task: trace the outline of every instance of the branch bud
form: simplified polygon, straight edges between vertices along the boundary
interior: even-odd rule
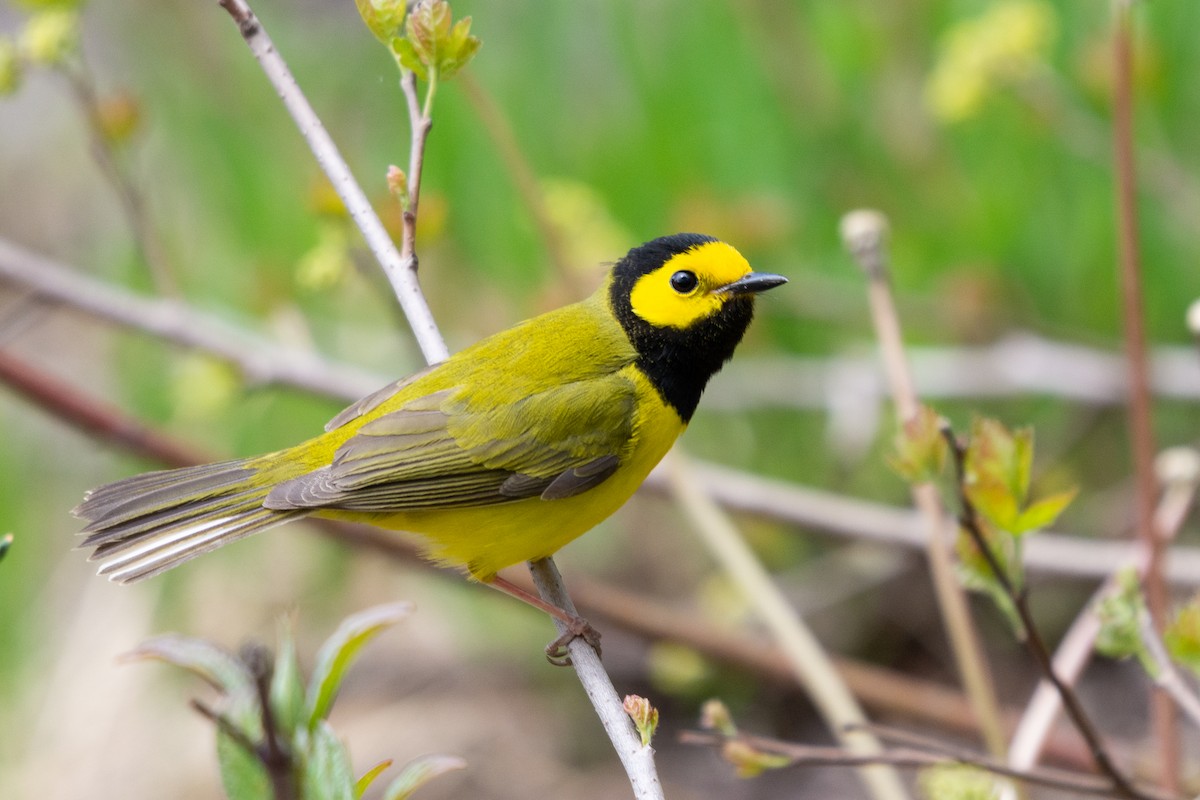
[[[869,209],[859,209],[848,213],[842,217],[839,229],[845,247],[852,256],[867,273],[869,278],[880,278],[886,276],[886,246],[889,233],[889,226],[886,216],[881,212]]]
[[[637,695],[626,695],[623,701],[623,709],[631,718],[639,734],[643,746],[649,746],[659,722],[659,712],[647,699]]]

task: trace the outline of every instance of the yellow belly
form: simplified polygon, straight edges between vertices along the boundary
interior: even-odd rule
[[[504,566],[549,556],[615,512],[632,495],[686,427],[676,412],[663,403],[647,379],[632,367],[629,374],[639,385],[632,453],[612,476],[596,487],[570,498],[546,501],[538,497],[488,506],[382,514],[325,510],[317,515],[365,522],[390,529],[410,531],[425,537],[427,555],[440,563],[466,568],[475,579],[487,581]]]

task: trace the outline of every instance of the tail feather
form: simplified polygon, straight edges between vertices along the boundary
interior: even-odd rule
[[[304,511],[274,511],[262,505],[275,480],[254,480],[260,473],[260,465],[251,459],[142,474],[90,491],[73,513],[88,522],[82,547],[95,547],[89,559],[102,562],[99,573],[123,584],[148,578],[225,544],[304,515]]]

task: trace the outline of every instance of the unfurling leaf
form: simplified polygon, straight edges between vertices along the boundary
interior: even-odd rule
[[[391,40],[399,33],[405,19],[407,4],[406,0],[356,0],[356,5],[363,20],[372,33],[385,45],[390,45]]]
[[[305,687],[299,667],[294,640],[289,625],[280,622],[278,639],[279,644],[269,691],[269,700],[277,730],[284,739],[291,739],[297,730],[305,721]]]
[[[67,9],[54,8],[39,12],[30,18],[20,36],[18,46],[20,51],[30,63],[50,67],[62,66],[78,52],[80,36],[79,12]]]
[[[357,779],[355,786],[355,797],[360,799],[366,791],[383,772],[393,764],[393,759],[387,759],[380,762]]]
[[[429,80],[432,74],[442,80],[450,78],[471,60],[480,47],[480,39],[470,35],[471,17],[465,17],[453,24],[450,6],[445,0],[423,0],[409,14],[405,24],[405,36],[391,38],[390,46],[401,66],[413,72],[423,80]]]
[[[715,731],[727,737],[737,736],[737,728],[728,709],[722,701],[715,699],[706,700],[701,709],[700,724],[702,729]]]
[[[1000,797],[1001,786],[996,777],[977,767],[965,764],[946,763],[931,767],[921,771],[917,780],[922,793],[929,800],[995,800]]]
[[[788,756],[763,751],[744,741],[735,739],[727,742],[722,746],[721,754],[724,759],[735,766],[738,777],[752,778],[769,769],[776,769],[788,766],[793,763],[793,759]]]
[[[1033,431],[1029,427],[1011,431],[997,421],[981,418],[973,421],[970,439],[965,456],[965,477],[963,490],[977,512],[998,530],[1017,537],[1052,524],[1075,497],[1076,489],[1071,489],[1029,502],[1029,491],[1033,458]]]
[[[389,165],[386,178],[388,188],[390,193],[397,198],[403,210],[407,211],[410,206],[410,197],[408,187],[408,181],[406,173],[396,165]]]
[[[1118,573],[1115,591],[1101,598],[1096,605],[1095,612],[1102,626],[1096,638],[1095,649],[1106,656],[1121,659],[1136,655],[1150,674],[1156,672],[1141,635],[1141,616],[1147,612],[1136,573],[1131,567]]]
[[[623,709],[633,722],[639,734],[643,746],[649,746],[659,723],[659,712],[647,699],[637,695],[626,695],[623,701]]]
[[[895,452],[888,460],[893,470],[910,483],[921,483],[934,480],[943,470],[948,454],[948,445],[943,435],[943,420],[933,409],[922,405],[916,414],[902,424],[895,437]]]
[[[356,782],[353,776],[348,753],[327,720],[319,719],[312,730],[303,770],[302,781],[303,790],[301,796],[306,800],[356,800]]]
[[[1166,628],[1163,637],[1164,643],[1172,659],[1200,676],[1200,594],[1182,608]]]
[[[307,695],[308,721],[308,730],[315,730],[319,722],[327,716],[338,691],[345,672],[363,645],[380,632],[404,619],[412,610],[412,603],[393,603],[370,608],[346,618],[335,632],[320,648]]]
[[[408,800],[419,789],[437,777],[452,771],[464,769],[467,764],[462,758],[440,755],[428,755],[413,760],[404,767],[401,774],[389,785],[383,796],[383,800]]]

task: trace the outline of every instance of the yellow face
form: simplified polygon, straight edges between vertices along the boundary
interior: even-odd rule
[[[711,241],[673,256],[660,267],[638,279],[630,294],[630,305],[637,316],[653,326],[683,329],[718,312],[733,296],[720,290],[749,274],[752,270],[745,258],[732,246],[720,241]]]

